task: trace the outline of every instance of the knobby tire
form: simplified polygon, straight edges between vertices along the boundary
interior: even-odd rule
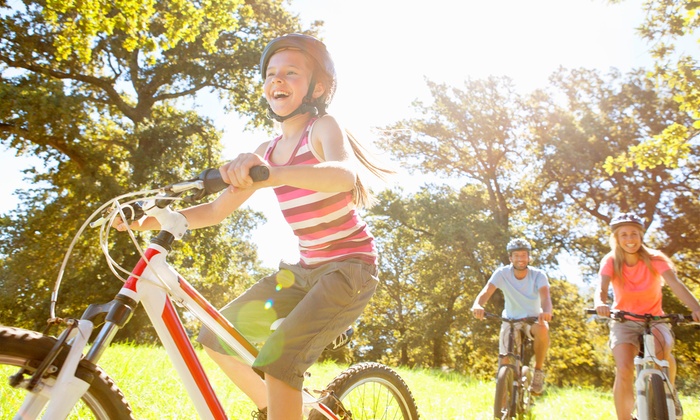
[[[514,372],[511,366],[501,366],[498,371],[494,406],[494,417],[498,419],[508,419],[513,417],[514,415],[512,408],[512,391],[514,376]]]
[[[523,366],[521,372],[521,387],[519,395],[518,418],[521,419],[529,419],[532,417],[530,412],[532,407],[532,395],[529,390],[532,380],[532,374],[531,370],[529,366]]]
[[[351,413],[352,417],[348,418],[353,420],[390,419],[419,420],[419,416],[415,401],[409,388],[400,376],[388,367],[378,363],[367,362],[351,366],[336,377],[325,389],[332,394],[324,398],[322,402],[336,414],[340,411],[335,399],[340,400],[343,408]],[[314,410],[309,414],[309,420],[320,420],[326,417]]]
[[[669,417],[664,382],[661,376],[656,374],[649,375],[646,385],[646,390],[647,412],[650,420],[668,420]]]
[[[7,414],[10,419],[20,407],[27,393],[25,389],[14,389],[9,384],[9,376],[17,373],[20,367],[27,365],[29,374],[33,373],[50,351],[56,341],[55,337],[46,336],[37,332],[16,328],[2,326],[0,330],[0,377],[0,395],[4,396],[1,404],[4,409],[0,411],[10,410]],[[79,378],[86,380],[92,380],[90,387],[79,403],[68,418],[93,419],[107,420],[112,419],[133,419],[131,409],[122,393],[100,367],[81,359],[76,373]],[[68,348],[64,348],[52,364],[57,368],[49,376],[49,380],[55,379],[63,364],[68,353]]]

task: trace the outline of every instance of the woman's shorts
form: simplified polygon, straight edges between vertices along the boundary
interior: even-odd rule
[[[262,279],[233,301],[220,310],[221,314],[233,324],[240,333],[253,343],[264,343],[252,367],[263,377],[266,373],[298,389],[302,389],[304,373],[318,358],[326,346],[356,321],[374,293],[378,283],[377,267],[356,260],[329,263],[315,269],[307,269],[297,265],[281,263],[279,272]],[[203,327],[198,338],[199,343],[221,354],[235,354],[233,350],[223,343],[207,328]],[[271,325],[281,318],[285,319],[275,329],[271,331]]]
[[[611,349],[616,347],[617,345],[625,343],[632,344],[639,349],[639,338],[644,334],[644,325],[641,323],[633,321],[627,321],[623,322],[612,320],[610,326],[610,335],[609,344]],[[652,326],[652,330],[658,330],[664,338],[666,345],[672,345],[674,337],[670,325],[666,323],[659,323]]]

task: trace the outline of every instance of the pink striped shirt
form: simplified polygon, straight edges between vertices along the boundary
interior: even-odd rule
[[[359,216],[352,200],[352,191],[326,193],[283,185],[274,189],[284,217],[299,240],[300,262],[303,267],[313,268],[329,262],[351,259],[358,259],[371,264],[377,264],[377,252],[374,240],[366,224]],[[310,165],[320,163],[321,159],[313,150],[309,141],[309,132],[317,118],[313,118],[307,127],[288,162],[280,165],[269,163],[273,166]],[[264,158],[268,161],[281,136],[271,141]]]

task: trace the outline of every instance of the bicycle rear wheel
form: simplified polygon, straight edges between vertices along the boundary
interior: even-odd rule
[[[651,420],[668,420],[669,416],[665,390],[664,382],[661,376],[656,374],[651,374],[646,382],[646,399],[648,419]]]
[[[9,377],[17,373],[20,367],[25,366],[29,374],[33,373],[40,363],[44,360],[56,341],[55,338],[43,335],[37,332],[10,327],[0,327],[0,413],[6,413],[10,419],[17,411],[28,394],[25,389],[10,387],[9,382]],[[117,419],[133,419],[131,410],[122,393],[108,376],[98,367],[86,361],[81,361],[76,372],[77,376],[85,380],[93,379],[90,387],[79,403],[68,417],[70,419],[98,419],[102,420]],[[56,369],[50,369],[51,373],[43,380],[48,383],[54,381],[64,362],[68,350],[63,350],[52,364]]]
[[[514,416],[512,400],[513,391],[512,389],[514,381],[514,372],[511,366],[501,366],[498,372],[494,405],[494,417],[498,419],[508,419]]]
[[[342,412],[351,413],[351,417],[341,417],[354,420],[391,419],[418,420],[419,416],[414,398],[407,385],[399,375],[388,367],[378,363],[367,362],[358,364],[350,367],[337,376],[325,389],[331,394],[323,399],[323,403],[339,416]],[[309,420],[318,420],[326,418],[314,409],[309,416]]]

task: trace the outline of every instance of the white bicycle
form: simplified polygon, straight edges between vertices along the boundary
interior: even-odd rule
[[[111,200],[95,211],[79,230],[64,259],[52,296],[49,325],[62,325],[66,327],[57,338],[32,331],[6,326],[0,327],[0,372],[8,372],[0,383],[2,418],[27,419],[43,418],[52,420],[68,418],[133,419],[132,410],[115,383],[97,364],[120,328],[126,324],[140,302],[143,306],[201,419],[223,419],[227,416],[211,385],[175,308],[176,304],[184,307],[250,364],[255,360],[258,350],[248,341],[166,261],[173,242],[182,238],[188,228],[184,216],[169,207],[174,200],[193,201],[224,189],[227,185],[221,180],[218,170],[208,169],[194,179],[153,190],[127,194]],[[306,414],[311,419],[396,419],[415,420],[419,417],[413,396],[402,378],[391,369],[378,363],[362,363],[350,367],[339,375],[316,397],[305,389],[303,393]],[[55,316],[56,303],[62,277],[74,245],[85,229],[89,226],[101,226],[100,244],[112,273],[125,282],[112,302],[89,305],[80,319],[62,319]],[[113,221],[118,215],[124,220],[138,218],[143,214],[155,217],[163,227],[145,250],[140,248],[134,234],[128,231],[141,256],[137,265],[130,271],[119,266],[109,255],[108,236]],[[257,167],[250,173],[254,179],[261,180],[266,178],[265,167]],[[97,323],[105,321],[91,345],[87,342]],[[166,395],[174,405],[178,405],[178,396]],[[17,397],[17,390],[26,391],[24,396]],[[125,208],[136,214],[126,215]]]
[[[640,350],[634,361],[636,368],[635,388],[636,392],[636,411],[638,420],[681,420],[683,415],[683,410],[675,388],[671,383],[668,372],[669,362],[665,360],[659,360],[656,356],[655,339],[651,329],[653,325],[659,323],[669,323],[674,326],[679,324],[700,325],[692,320],[690,315],[670,314],[656,316],[647,314],[642,315],[624,311],[612,311],[609,318],[622,322],[634,322],[644,326],[644,332],[640,339]],[[596,315],[596,309],[587,309],[585,313]]]

